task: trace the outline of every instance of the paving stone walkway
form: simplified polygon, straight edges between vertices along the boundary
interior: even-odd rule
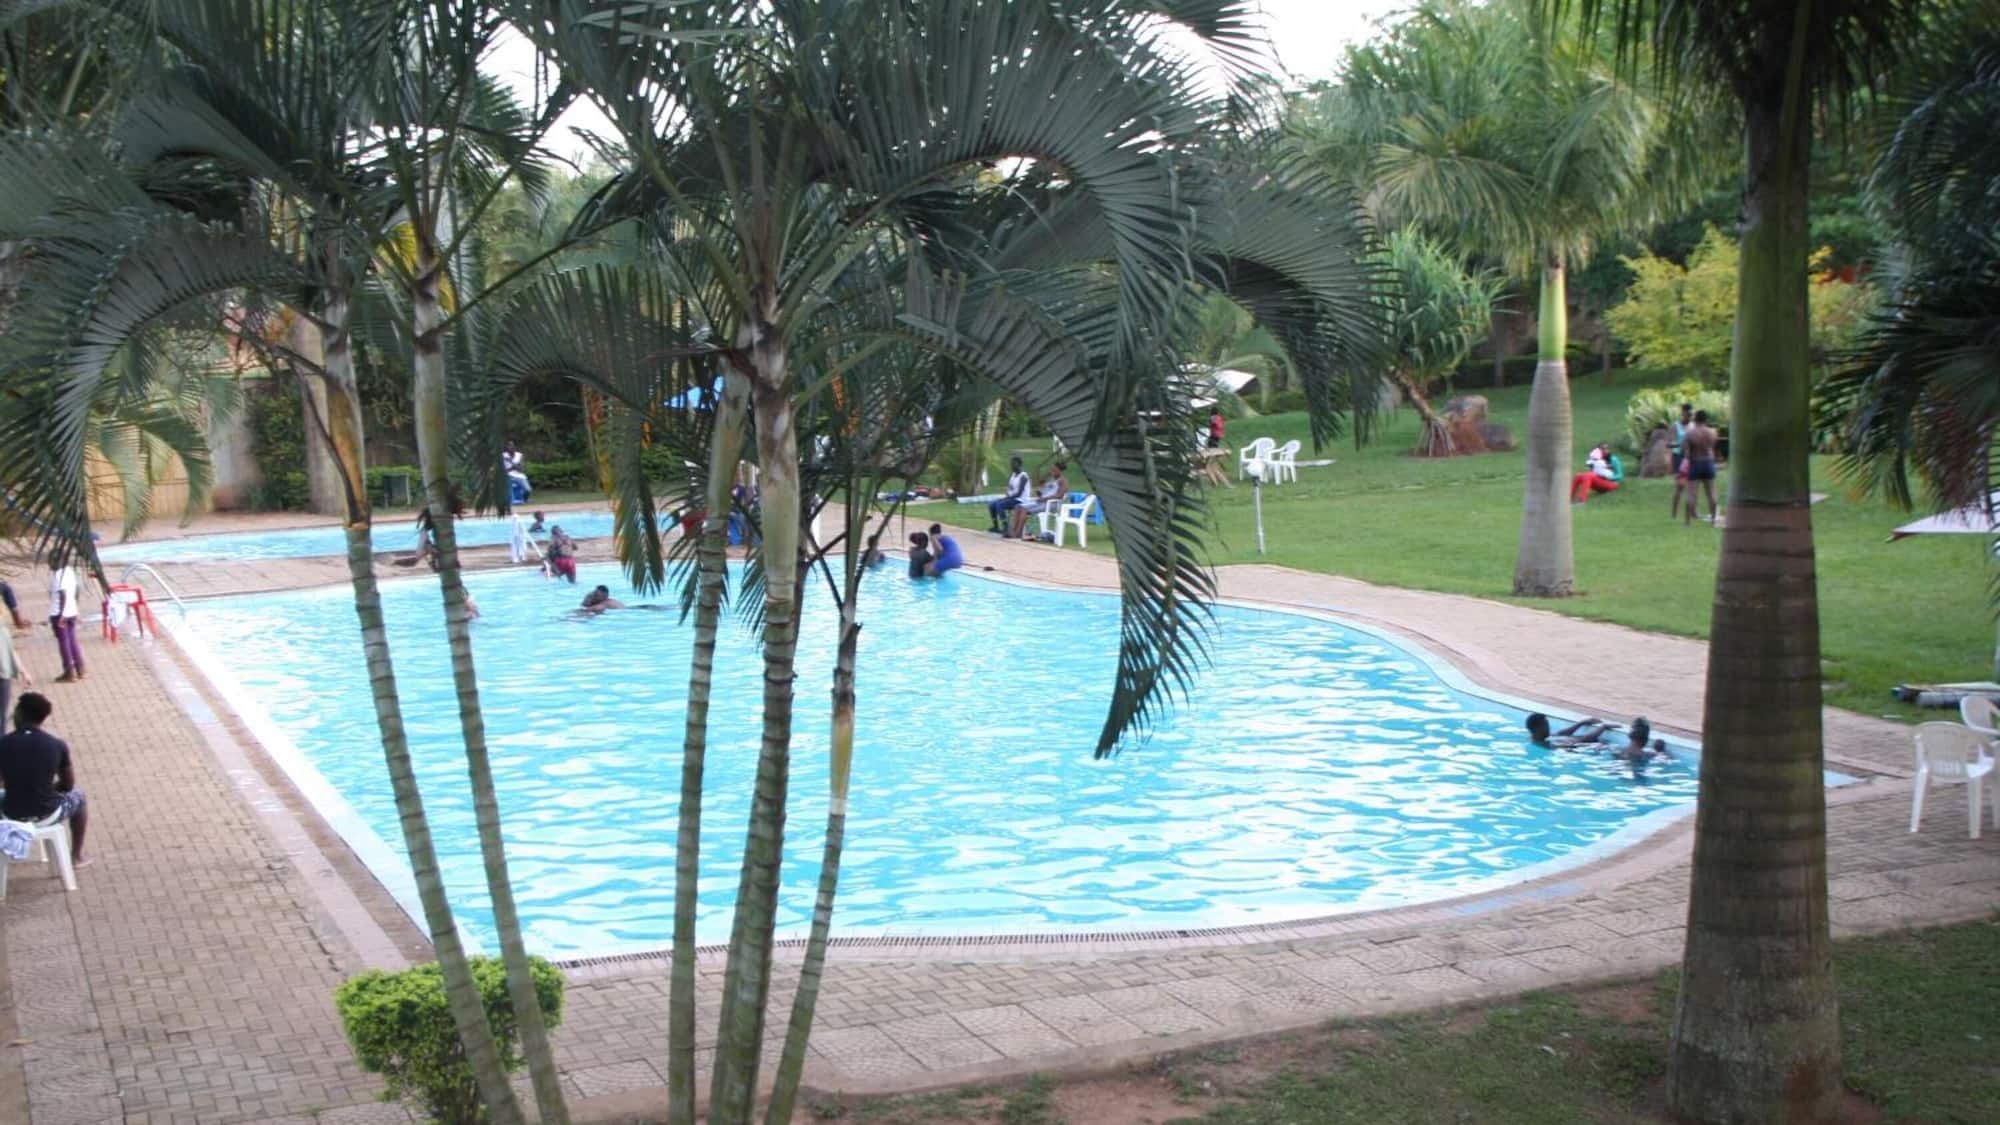
[[[16,868],[0,931],[0,1122],[55,1124],[408,1121],[405,1109],[377,1101],[380,1084],[353,1066],[329,999],[346,975],[424,957],[421,936],[288,787],[166,643],[107,645],[91,637],[87,681],[47,688],[59,709],[50,727],[71,742],[92,804],[91,865],[69,895],[35,866]],[[816,1089],[882,1092],[1097,1065],[1244,1034],[1652,971],[1679,957],[1691,834],[1684,820],[1623,854],[1540,882],[1466,900],[1249,932],[1199,934],[1174,940],[840,945],[829,966],[807,1080]],[[1449,654],[1480,683],[1551,703],[1639,714],[1686,733],[1698,726],[1703,646],[1492,602],[1411,592],[1261,566],[1222,571],[1225,596],[1341,611]],[[1914,837],[1907,830],[1907,728],[1829,710],[1828,755],[1869,780],[1834,792],[1829,831],[1837,934],[1979,917],[2000,904],[2000,832],[1970,841],[1947,799]],[[596,1099],[660,1086],[667,984],[659,958],[573,966],[558,1058],[578,1099]],[[973,540],[974,560],[1027,579],[1102,586],[1113,578],[1108,562],[1071,551]],[[252,578],[289,585],[345,580],[338,561],[191,568],[224,589]],[[721,971],[719,955],[701,959],[705,1047]],[[31,669],[51,669],[54,648],[45,631],[23,643]],[[1579,669],[1571,654],[1608,647],[1633,659]],[[793,951],[775,974],[774,998],[786,1005],[797,976]]]

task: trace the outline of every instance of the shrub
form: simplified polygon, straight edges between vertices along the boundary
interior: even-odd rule
[[[1686,372],[1711,386],[1726,386],[1736,313],[1739,246],[1711,225],[1682,267],[1649,254],[1623,259],[1636,277],[1624,301],[1604,314],[1613,334],[1627,345],[1634,364]],[[1826,268],[1831,252],[1823,248],[1812,257],[1813,282],[1809,289],[1811,348],[1814,362],[1822,364],[1849,346],[1875,297],[1870,287],[1850,283]]]
[[[432,962],[394,973],[373,970],[348,980],[337,989],[334,1000],[346,1034],[362,1068],[383,1075],[391,1098],[415,1093],[435,1120],[453,1123],[486,1121],[471,1066],[465,1057],[447,1003],[440,969]],[[523,1062],[516,1050],[516,1027],[501,961],[489,958],[471,958],[471,967],[503,1064],[510,1073],[519,1070]],[[546,1025],[553,1030],[561,1021],[564,981],[559,971],[542,958],[530,958],[531,973]]]
[[[1729,397],[1728,392],[1706,388],[1699,380],[1689,379],[1669,387],[1645,389],[1635,393],[1629,401],[1626,416],[1626,435],[1632,451],[1643,453],[1648,435],[1656,427],[1666,427],[1670,434],[1682,403],[1691,403],[1697,411],[1706,411],[1711,424],[1720,432],[1728,429]]]

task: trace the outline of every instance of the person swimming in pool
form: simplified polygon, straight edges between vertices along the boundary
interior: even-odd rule
[[[1652,739],[1650,725],[1646,717],[1640,716],[1633,721],[1625,744],[1617,749],[1614,754],[1617,759],[1632,764],[1636,771],[1642,769],[1645,763],[1655,758],[1670,758],[1664,739]]]
[[[622,602],[612,597],[607,586],[598,585],[584,597],[579,608],[585,613],[595,615],[609,610],[626,608]]]
[[[1580,720],[1559,731],[1552,731],[1551,720],[1544,714],[1538,712],[1528,715],[1525,724],[1532,744],[1538,747],[1567,749],[1601,743],[1616,728],[1600,719],[1588,717]]]
[[[932,555],[926,567],[926,573],[932,577],[941,577],[950,570],[962,568],[966,563],[961,549],[954,537],[945,534],[941,525],[934,523],[929,528],[928,534]]]

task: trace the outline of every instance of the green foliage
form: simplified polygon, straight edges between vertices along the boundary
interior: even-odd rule
[[[1739,247],[1718,229],[1710,225],[1683,265],[1647,252],[1623,260],[1635,277],[1624,301],[1608,310],[1605,317],[1615,336],[1625,344],[1635,365],[1689,375],[1712,387],[1727,386],[1736,313]],[[1848,348],[1874,299],[1871,289],[1821,272],[1810,288],[1812,347],[1815,358],[1822,361]],[[1824,249],[1814,256],[1813,267],[1821,270],[1832,254]]]
[[[1727,431],[1729,416],[1729,396],[1726,391],[1706,387],[1697,380],[1686,380],[1671,387],[1642,389],[1632,396],[1627,407],[1625,420],[1626,434],[1632,450],[1643,453],[1649,435],[1655,428],[1666,427],[1670,434],[1682,403],[1691,403],[1697,411],[1705,411],[1711,424],[1720,431]]]
[[[309,493],[305,471],[306,457],[301,403],[287,384],[271,378],[249,388],[244,397],[245,420],[251,435],[252,450],[263,477],[263,483],[249,491],[250,506],[262,510],[300,510],[308,506]]]
[[[1736,306],[1737,247],[1711,225],[1681,265],[1646,252],[1623,260],[1635,276],[1624,301],[1606,311],[1605,319],[1615,336],[1624,343],[1636,365],[1688,374],[1711,386],[1726,386]]]
[[[963,434],[941,445],[933,469],[949,488],[963,496],[980,492],[980,474],[983,469],[991,480],[1005,473],[1006,464],[994,444],[980,442],[974,434]]]
[[[391,1098],[416,1094],[435,1120],[452,1124],[486,1121],[471,1067],[465,1057],[450,1013],[439,967],[434,962],[394,973],[371,971],[349,979],[335,991],[335,1005],[360,1066],[385,1078]],[[504,1067],[512,1073],[524,1063],[516,1052],[516,1026],[502,965],[497,959],[471,958],[470,965]],[[539,1006],[550,1030],[561,1023],[564,983],[561,973],[544,959],[533,957],[529,962]]]
[[[1390,301],[1395,363],[1419,384],[1456,366],[1477,339],[1486,333],[1494,305],[1505,283],[1497,271],[1469,268],[1463,256],[1411,230],[1396,231],[1387,242],[1388,266],[1396,282]]]

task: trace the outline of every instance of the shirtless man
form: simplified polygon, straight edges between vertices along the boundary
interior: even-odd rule
[[[1717,508],[1714,486],[1717,474],[1716,453],[1719,435],[1708,423],[1708,414],[1704,411],[1695,411],[1693,426],[1687,430],[1684,441],[1684,451],[1687,474],[1687,492],[1684,525],[1691,523],[1696,513],[1696,488],[1698,484],[1707,498],[1709,509],[1709,522],[1715,523]]]

